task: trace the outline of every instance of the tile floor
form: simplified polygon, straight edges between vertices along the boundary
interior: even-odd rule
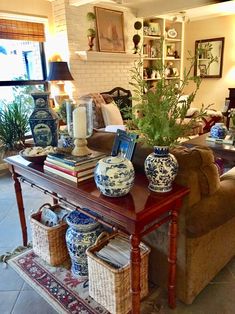
[[[199,295],[192,305],[186,305],[178,301],[176,309],[172,310],[168,309],[166,302],[166,295],[164,292],[160,297],[159,303],[163,306],[157,306],[154,310],[147,314],[229,314],[235,314],[235,257],[214,279]],[[58,313],[45,301],[28,285],[21,279],[17,273],[8,266],[5,270],[0,263],[0,314],[8,314],[12,313],[17,314],[47,314]],[[20,227],[16,205],[15,196],[11,177],[8,171],[0,172],[0,255],[7,251],[11,251],[22,243]],[[47,202],[50,198],[22,183],[23,194],[25,203],[26,216],[28,217],[32,209],[39,208],[43,202]]]

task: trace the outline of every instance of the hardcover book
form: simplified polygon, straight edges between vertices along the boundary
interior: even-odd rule
[[[50,167],[46,165],[44,165],[44,171],[46,172],[55,174],[64,178],[72,181],[78,183],[86,180],[90,178],[94,177],[94,173],[93,169],[88,173],[78,177],[76,176],[71,175],[56,169]]]
[[[45,160],[44,165],[45,165],[52,168],[63,172],[76,177],[80,177],[90,173],[93,171],[94,171],[95,165],[89,165],[88,163],[88,167],[80,170],[73,170],[65,168],[62,166],[57,165],[47,161],[48,160]]]
[[[80,165],[74,166],[69,165],[65,163],[52,158],[51,159],[48,155],[44,163],[47,162],[51,164],[56,165],[64,169],[67,169],[73,171],[79,171],[87,169],[91,167],[95,167],[99,159],[91,160],[88,162],[84,163]]]
[[[60,153],[50,153],[48,154],[49,158],[56,160],[69,165],[73,166],[77,166],[83,164],[84,164],[93,160],[98,160],[106,156],[104,153],[96,151],[91,151],[93,152],[89,155],[85,156],[78,157],[80,156],[74,156],[70,154]]]

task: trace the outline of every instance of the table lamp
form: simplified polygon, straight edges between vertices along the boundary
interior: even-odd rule
[[[63,102],[65,99],[69,99],[69,95],[65,92],[64,87],[64,81],[74,80],[69,70],[67,62],[59,61],[54,61],[49,63],[49,74],[47,78],[48,81],[57,81],[58,91],[58,95],[55,95],[55,99],[56,103],[60,106]]]

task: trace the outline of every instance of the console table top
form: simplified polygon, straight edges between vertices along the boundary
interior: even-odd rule
[[[131,232],[137,228],[139,232],[148,224],[162,215],[172,206],[173,207],[178,200],[188,193],[188,188],[174,184],[172,191],[165,193],[159,193],[151,192],[148,188],[148,181],[144,174],[136,173],[134,186],[126,196],[114,198],[103,196],[98,190],[93,179],[77,184],[76,183],[51,173],[44,173],[43,165],[34,164],[24,160],[21,156],[17,155],[5,159],[14,172],[31,182],[60,195],[64,198],[83,208],[89,208],[102,215],[108,218],[116,218],[118,223]]]

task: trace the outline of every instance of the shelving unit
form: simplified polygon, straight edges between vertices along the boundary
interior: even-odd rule
[[[162,60],[166,69],[164,74],[167,79],[171,80],[175,80],[178,84],[182,76],[183,71],[182,66],[183,49],[184,33],[184,26],[183,22],[179,21],[173,22],[172,20],[165,18],[154,18],[150,19],[144,19],[143,38],[143,49],[142,53],[143,67],[143,78],[152,86],[159,78],[157,61]]]

